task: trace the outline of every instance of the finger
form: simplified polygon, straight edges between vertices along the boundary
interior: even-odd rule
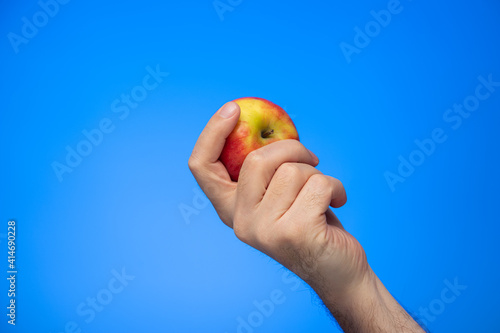
[[[341,207],[347,200],[345,189],[339,180],[329,176],[323,175],[312,175],[301,190],[291,207],[286,214],[303,216],[305,215],[311,217],[319,216],[324,214],[329,210],[329,206],[336,208]]]
[[[217,162],[225,144],[225,141],[236,125],[239,118],[240,109],[238,104],[234,102],[228,102],[223,106],[213,115],[200,135],[196,143],[190,158],[190,168],[194,168],[197,171],[204,168],[208,165]]]
[[[269,184],[277,168],[284,163],[303,163],[315,166],[318,164],[318,158],[306,148],[297,140],[281,140],[262,147],[248,154],[243,164],[238,181],[237,192],[237,206],[242,205],[243,208],[253,209],[260,203]]]
[[[264,195],[261,205],[263,210],[271,212],[274,216],[274,220],[279,219],[292,205],[301,189],[310,177],[315,174],[321,174],[321,172],[312,166],[304,163],[285,163],[278,167],[278,168],[274,174]]]
[[[224,146],[226,139],[236,125],[239,118],[240,109],[237,103],[229,102],[223,106],[213,115],[200,135],[196,143],[188,163],[190,169],[200,186],[212,203],[222,221],[227,225],[232,227],[232,221],[234,210],[235,197],[234,195],[236,186],[232,183],[228,173],[224,166],[218,159]]]

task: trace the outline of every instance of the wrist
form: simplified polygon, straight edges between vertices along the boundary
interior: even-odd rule
[[[351,313],[366,312],[368,304],[378,304],[384,307],[385,299],[380,292],[379,280],[373,271],[369,268],[364,275],[355,280],[354,279],[345,284],[338,286],[338,281],[329,283],[323,282],[321,286],[313,287],[313,288],[331,311],[337,313]],[[315,284],[312,282],[311,286]]]
[[[346,333],[355,332],[360,333],[391,332],[424,332],[421,328],[393,297],[388,291],[370,267],[359,283],[349,285],[344,289],[340,291],[326,291],[322,288],[316,291],[327,307],[340,325]]]

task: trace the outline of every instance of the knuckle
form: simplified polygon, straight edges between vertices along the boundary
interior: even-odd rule
[[[331,183],[329,179],[325,176],[320,174],[313,174],[309,179],[307,183],[311,191],[321,196],[324,195],[329,194],[331,187]]]
[[[236,213],[235,214],[233,220],[233,230],[236,237],[241,241],[248,244],[252,241],[251,240],[250,233],[246,225],[245,220],[240,214]]]
[[[257,149],[250,152],[245,159],[245,162],[248,162],[246,163],[252,165],[257,165],[261,164],[264,160],[264,154],[262,150],[258,149]]]
[[[300,174],[300,170],[298,166],[296,164],[292,163],[284,163],[278,168],[276,173],[281,177],[285,179],[285,180],[292,179],[296,178]]]
[[[344,187],[342,182],[338,179],[331,177],[330,177],[332,184],[333,187],[338,187],[342,188]]]
[[[234,219],[233,222],[233,230],[235,235],[239,240],[245,242],[246,244],[245,237],[245,233],[242,229],[239,223],[238,224],[236,219]]]
[[[305,204],[307,208],[311,208],[316,206],[322,203],[324,199],[331,196],[331,184],[327,177],[323,175],[316,174],[311,176],[307,182],[308,191],[305,197]]]
[[[198,160],[191,156],[188,161],[188,166],[191,172],[194,172],[199,169],[199,164]]]
[[[298,166],[292,163],[285,163],[280,166],[279,166],[274,175],[273,178],[274,185],[279,188],[282,188],[287,186],[290,182],[291,181],[298,178],[300,174],[300,170]]]
[[[261,173],[265,166],[265,157],[263,152],[259,149],[252,151],[246,156],[240,171],[240,177],[238,178],[238,182],[242,181],[245,185],[246,184],[251,181],[252,174],[257,174]]]
[[[263,153],[259,150],[254,150],[247,155],[243,163],[242,167],[240,171],[240,176],[239,180],[243,179],[252,178],[249,176],[253,173],[257,172],[257,173],[261,172],[265,158]]]

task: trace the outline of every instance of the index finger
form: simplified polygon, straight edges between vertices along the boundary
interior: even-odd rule
[[[237,205],[250,209],[255,208],[261,202],[274,174],[280,165],[287,163],[303,163],[316,166],[319,162],[317,157],[297,140],[291,139],[274,142],[251,152],[246,158],[241,169],[240,176],[237,188]]]

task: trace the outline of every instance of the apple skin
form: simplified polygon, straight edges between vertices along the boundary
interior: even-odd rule
[[[300,140],[295,126],[293,122],[286,112],[279,106],[263,98],[251,97],[245,97],[234,100],[239,106],[241,111],[239,119],[237,124],[226,140],[225,144],[220,157],[220,161],[224,164],[232,180],[237,182],[241,167],[247,155],[252,151],[279,140],[290,139]]]

